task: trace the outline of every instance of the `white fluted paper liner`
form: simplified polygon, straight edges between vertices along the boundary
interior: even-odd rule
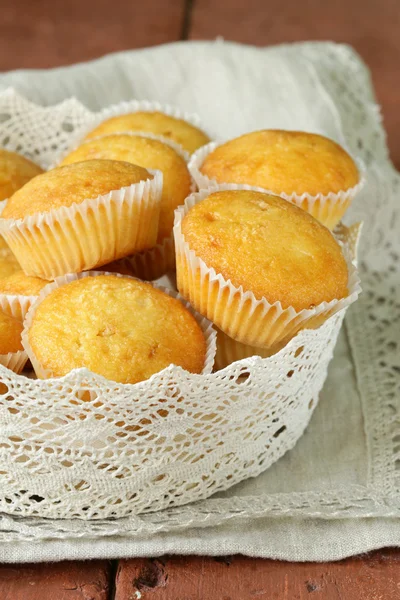
[[[15,318],[20,321],[24,321],[23,320],[30,307],[36,300],[37,296],[14,295],[8,294],[0,293],[0,310],[9,315]]]
[[[143,280],[152,281],[159,278],[170,271],[175,271],[176,266],[175,261],[175,247],[173,234],[165,238],[159,243],[152,248],[146,251],[137,253],[132,256],[125,259],[135,276]]]
[[[23,219],[8,219],[0,218],[0,232],[4,237],[20,263],[26,274],[52,280],[59,276],[99,266],[155,245],[157,236],[163,177],[161,171],[148,171],[154,175],[152,179],[139,182],[93,199],[87,199],[82,202],[29,216]]]
[[[284,342],[276,345],[272,348],[261,348],[241,343],[231,338],[218,328],[217,331],[217,348],[215,360],[215,370],[220,370],[235,362],[254,356],[259,356],[263,358],[267,358],[278,352],[285,344]]]
[[[39,306],[44,299],[56,289],[81,278],[109,275],[123,278],[136,279],[136,278],[117,273],[94,271],[90,271],[77,274],[70,274],[63,276],[57,278],[42,289],[34,304],[30,308],[23,323],[24,327],[22,334],[22,344],[27,355],[31,361],[32,365],[37,376],[42,379],[47,379],[55,376],[50,371],[45,369],[37,359],[29,343],[29,331],[35,314]],[[162,291],[170,296],[179,300],[195,318],[204,335],[206,343],[206,356],[204,366],[201,374],[206,375],[211,373],[213,369],[216,351],[216,332],[212,324],[209,320],[198,313],[178,292],[154,283],[149,284]]]
[[[0,364],[18,374],[21,373],[28,359],[28,354],[24,351],[18,351],[14,353],[9,353],[4,355],[0,354]],[[1,379],[0,381],[0,394],[1,392]]]
[[[114,117],[131,113],[140,112],[160,112],[174,118],[183,120],[204,132],[210,138],[212,138],[204,128],[198,115],[194,113],[187,112],[167,104],[163,104],[155,101],[139,100],[132,100],[118,103],[110,106],[94,114],[79,130],[74,139],[76,143],[81,140],[102,122]]]
[[[288,194],[283,192],[279,193],[268,190],[264,188],[241,184],[245,186],[240,189],[251,189],[277,195],[301,208],[309,213],[331,230],[334,228],[343,216],[355,197],[361,190],[364,186],[366,180],[365,171],[365,167],[360,159],[355,159],[359,174],[359,181],[354,187],[335,193],[331,192],[326,195],[320,193],[316,195],[305,193],[300,195],[295,193]],[[213,152],[220,144],[212,142],[196,150],[192,155],[189,164],[189,170],[199,189],[200,190],[222,185],[228,182],[219,182],[215,179],[211,179],[201,172],[201,168],[207,156]]]
[[[348,269],[348,294],[345,298],[321,303],[313,308],[296,311],[293,307],[283,308],[280,302],[270,303],[265,298],[257,299],[251,291],[246,291],[241,287],[236,287],[213,269],[207,266],[202,259],[198,257],[185,240],[181,228],[182,220],[192,207],[215,191],[246,189],[260,190],[247,186],[225,184],[190,195],[186,200],[184,206],[179,207],[175,212],[174,234],[175,238],[177,273],[177,287],[182,296],[189,300],[198,311],[209,319],[228,336],[244,344],[264,348],[270,348],[293,337],[300,329],[317,327],[334,314],[347,307],[356,300],[361,290],[360,283],[356,267],[348,247],[340,242]]]

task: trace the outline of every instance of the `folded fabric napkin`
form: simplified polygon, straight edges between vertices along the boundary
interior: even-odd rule
[[[103,557],[124,557],[170,553],[223,554],[239,552],[244,554],[293,560],[332,560],[379,547],[400,544],[400,401],[399,382],[400,298],[399,271],[400,239],[398,232],[400,177],[389,162],[385,139],[366,68],[350,48],[329,43],[308,43],[260,49],[226,42],[176,44],[113,55],[90,63],[46,71],[21,71],[0,75],[0,91],[12,86],[32,102],[50,106],[73,96],[92,110],[129,98],[159,100],[199,114],[208,131],[218,138],[232,137],[253,129],[268,128],[301,129],[324,134],[346,145],[367,164],[367,184],[347,215],[346,222],[365,221],[359,256],[364,293],[347,314],[321,398],[308,429],[295,448],[257,478],[242,483],[207,500],[169,510],[113,521],[88,522],[0,516],[0,561],[18,562]]]

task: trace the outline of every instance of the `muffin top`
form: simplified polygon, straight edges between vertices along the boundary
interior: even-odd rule
[[[16,258],[0,233],[0,279],[7,277],[13,273],[20,270],[21,267]]]
[[[31,296],[37,296],[40,292],[49,282],[39,278],[26,275],[21,269],[8,276],[0,279],[0,294]]]
[[[244,291],[251,291],[257,299],[266,298],[270,304],[280,301],[283,308],[291,306],[297,311],[310,308],[324,301],[343,298],[347,295],[348,269],[340,247],[329,230],[305,211],[278,197],[259,192],[247,191],[221,191],[212,194],[189,210],[182,222],[182,232],[187,243],[209,268],[213,268],[236,287],[242,286]]]
[[[200,169],[204,175],[221,183],[239,183],[262,187],[274,193],[298,194],[309,193],[310,195],[334,193],[351,188],[359,182],[359,174],[355,162],[344,149],[333,141],[323,136],[304,132],[276,130],[265,130],[249,133],[220,145],[206,157]]]
[[[0,311],[0,355],[17,352],[23,349],[21,341],[21,335],[23,328],[22,324],[16,319]]]
[[[29,343],[36,358],[44,369],[49,370],[56,376],[61,376],[76,368],[85,367],[109,379],[122,383],[135,383],[146,379],[173,363],[193,373],[201,373],[204,366],[206,351],[206,343],[202,330],[194,318],[181,302],[148,284],[136,280],[109,275],[101,275],[77,280],[54,290],[38,306],[28,333]]]
[[[87,139],[112,133],[128,131],[137,131],[150,132],[170,139],[178,143],[187,151],[191,153],[201,146],[210,141],[207,135],[202,131],[193,125],[184,120],[173,117],[161,112],[151,112],[139,111],[139,112],[124,114],[113,117],[101,123],[86,136]]]
[[[68,207],[76,203],[80,203],[87,199],[94,199],[111,191],[126,187],[143,180],[151,179],[153,176],[145,169],[127,162],[107,160],[91,160],[53,169],[35,177],[28,182],[9,199],[2,214],[4,218],[20,219],[33,214],[46,212],[62,207]]]
[[[113,134],[91,140],[82,145],[65,157],[60,165],[64,165],[94,159],[107,159],[124,161],[136,164],[147,169],[156,169],[163,172],[163,186],[159,226],[158,241],[170,235],[172,229],[174,217],[174,209],[189,195],[191,186],[191,178],[185,160],[171,147],[160,141],[135,135],[123,134]]]
[[[2,149],[0,149],[0,201],[8,198],[9,197],[31,179],[44,171],[37,165],[19,154]]]

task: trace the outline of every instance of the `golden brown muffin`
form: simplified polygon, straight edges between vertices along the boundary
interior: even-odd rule
[[[44,171],[39,166],[19,154],[2,149],[0,149],[0,201],[8,198],[15,192],[31,179]]]
[[[13,273],[21,269],[20,265],[9,247],[2,236],[0,234],[0,278],[7,277]]]
[[[202,175],[219,183],[234,183],[260,187],[277,194],[285,194],[291,201],[311,214],[329,228],[333,229],[343,216],[360,187],[360,175],[354,161],[344,149],[330,139],[314,134],[292,131],[266,130],[249,133],[221,145],[207,155],[199,169]],[[208,187],[208,182],[199,182],[201,187]]]
[[[163,172],[163,187],[159,225],[158,242],[171,235],[174,217],[174,210],[178,205],[182,204],[191,191],[191,178],[185,160],[171,147],[160,141],[136,135],[122,134],[114,134],[91,140],[83,144],[64,158],[60,165],[64,165],[94,159],[107,159],[124,161],[136,164],[147,169],[157,169]]]
[[[107,160],[91,160],[57,168],[35,177],[9,199],[4,209],[0,223],[1,231],[8,242],[26,274],[50,280],[61,275],[91,269],[154,246],[157,239],[162,187],[162,173],[150,174],[146,169],[128,162]]]
[[[249,191],[221,191],[210,195],[191,209],[182,221],[182,232],[185,240],[198,257],[202,259],[209,268],[213,268],[236,287],[242,286],[245,291],[251,291],[257,299],[265,298],[272,304],[279,301],[284,309],[291,306],[297,311],[310,308],[323,302],[343,298],[347,293],[348,272],[346,263],[340,248],[330,231],[307,213],[281,198],[267,194]]]
[[[90,132],[85,139],[90,139],[94,137],[101,136],[112,133],[119,133],[127,131],[140,131],[153,133],[170,139],[178,143],[187,151],[191,153],[197,149],[210,141],[207,135],[202,131],[193,125],[184,120],[173,117],[161,112],[150,112],[140,111],[138,112],[120,115],[113,117],[103,122]]]
[[[33,296],[37,296],[40,292],[49,282],[39,278],[26,275],[23,270],[20,269],[7,277],[0,279],[0,295],[5,294],[12,295]]]
[[[153,177],[147,170],[139,166],[126,162],[119,161],[91,160],[50,170],[32,179],[22,188],[9,198],[2,214],[3,218],[20,219],[38,213],[45,213],[61,207],[69,207],[75,203],[79,204],[87,199],[93,199],[106,194],[112,190],[116,190]]]
[[[200,170],[208,177],[222,183],[239,183],[262,187],[275,193],[300,194],[307,193],[311,195],[334,193],[353,187],[360,181],[357,167],[353,160],[343,148],[328,138],[315,134],[296,131],[264,130],[249,133],[220,145],[207,156]]]
[[[0,355],[5,355],[9,353],[14,353],[23,350],[21,339],[21,335],[23,328],[21,323],[17,320],[1,311],[0,312]]]
[[[182,303],[148,284],[132,279],[108,275],[100,275],[80,279],[52,291],[37,308],[27,335],[33,356],[41,368],[36,368],[38,376],[44,376],[43,370],[60,377],[75,368],[85,367],[112,380],[123,383],[133,383],[144,380],[173,363],[191,372],[200,373],[204,367],[206,352],[206,341],[199,325]]]

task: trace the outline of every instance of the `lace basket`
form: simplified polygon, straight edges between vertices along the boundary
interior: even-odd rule
[[[264,470],[294,445],[307,426],[318,399],[344,315],[343,309],[316,330],[303,330],[276,355],[263,359],[257,357],[241,360],[214,374],[192,375],[173,365],[144,382],[133,385],[116,384],[84,369],[75,370],[61,379],[39,380],[15,374],[0,365],[0,511],[17,515],[62,518],[100,519],[154,511],[208,497]],[[73,99],[48,109],[34,105],[8,89],[0,97],[0,144],[31,158],[46,168],[77,139],[94,115]],[[338,234],[349,246],[354,258],[358,226],[348,229],[342,227]],[[82,397],[95,399],[86,402]]]

